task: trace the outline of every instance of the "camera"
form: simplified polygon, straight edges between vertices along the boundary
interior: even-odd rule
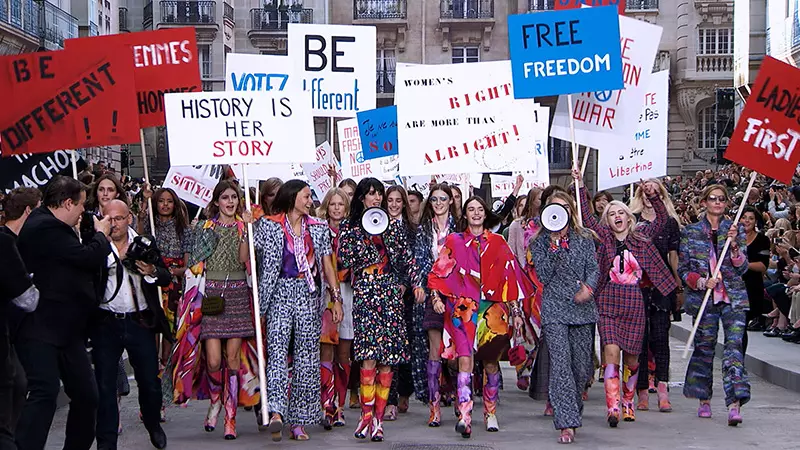
[[[125,257],[122,261],[123,266],[133,272],[138,272],[135,262],[140,261],[146,264],[155,265],[160,258],[160,253],[156,245],[155,239],[151,236],[144,235],[140,235],[135,237],[129,246]]]

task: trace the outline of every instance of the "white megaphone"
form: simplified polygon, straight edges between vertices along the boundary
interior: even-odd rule
[[[556,203],[550,203],[542,210],[541,217],[542,226],[548,231],[553,232],[558,232],[564,229],[568,225],[569,219],[569,212],[563,205]]]
[[[381,235],[388,229],[389,223],[389,217],[386,211],[379,207],[370,207],[363,212],[361,219],[362,228],[370,235]]]

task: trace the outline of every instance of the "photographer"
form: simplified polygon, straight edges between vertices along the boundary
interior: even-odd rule
[[[154,447],[160,449],[166,448],[166,436],[160,425],[161,391],[159,372],[156,333],[162,333],[169,337],[169,328],[157,292],[157,286],[168,286],[171,280],[169,272],[161,261],[153,240],[136,234],[131,228],[132,216],[128,207],[122,200],[112,200],[104,208],[104,212],[111,220],[110,240],[112,245],[106,259],[106,271],[103,276],[105,289],[97,316],[97,322],[90,335],[99,397],[97,428],[97,450],[117,449],[119,412],[117,406],[117,366],[123,350],[127,350],[139,389],[138,395],[142,419]]]

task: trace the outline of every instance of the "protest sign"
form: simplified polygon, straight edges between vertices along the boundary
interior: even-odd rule
[[[798,113],[800,109],[800,71],[794,67],[771,57],[765,56],[752,89],[752,94],[747,100],[724,156],[730,160],[788,184],[792,182],[792,177],[800,160],[800,151],[795,152],[800,136],[800,121]]]
[[[302,78],[302,90],[310,95],[311,108],[314,116],[323,117],[355,117],[358,112],[376,109],[376,78],[375,74],[376,28],[372,26],[302,24],[290,23],[288,27],[288,53],[292,61],[293,72]]]
[[[171,165],[239,164],[248,163],[286,163],[298,161],[313,161],[315,157],[314,131],[308,103],[294,100],[285,92],[271,91],[267,92],[214,92],[167,94],[165,98],[169,151]]]
[[[549,186],[549,171],[546,179],[541,177],[545,174],[540,171],[539,174],[523,173],[515,173],[513,176],[490,174],[491,190],[491,196],[494,198],[503,198],[513,193],[517,175],[522,174],[524,178],[523,183],[519,191],[520,195],[526,195],[529,190],[533,188],[543,188]]]
[[[667,134],[669,95],[669,71],[665,70],[653,74],[649,77],[638,123],[628,146],[621,146],[610,142],[598,146],[598,190],[603,190],[638,182],[642,179],[661,177],[667,174]]]
[[[599,149],[602,143],[608,144],[610,140],[617,140],[617,145],[622,148],[629,147],[638,125],[642,104],[658,49],[662,28],[642,21],[620,16],[619,21],[621,38],[619,43],[623,65],[624,89],[614,91],[606,90],[595,90],[572,96],[575,140],[579,144]],[[551,136],[567,141],[571,141],[568,96],[560,96],[558,102],[551,129]]]
[[[593,7],[600,6],[617,6],[618,14],[623,15],[625,12],[627,0],[554,0],[554,10],[564,10],[581,8],[585,6]]]
[[[275,163],[271,164],[248,164],[247,173],[249,180],[267,180],[271,178],[277,178],[285,182],[292,179],[299,179],[303,181],[307,181],[303,170],[301,164],[297,163]],[[231,165],[232,170],[237,179],[244,180],[242,165]]]
[[[282,91],[288,89],[302,89],[302,86],[289,86],[290,81],[295,84],[299,81],[299,77],[289,77],[292,69],[290,57],[286,56],[229,53],[226,58],[226,68],[225,87],[226,91],[268,91],[275,90]]]
[[[337,183],[343,179],[342,174],[342,170],[327,140],[316,148],[316,162],[301,164],[303,171],[308,179],[309,183],[319,199],[322,199],[329,190],[337,185]],[[330,174],[332,166],[336,169],[336,173],[335,180]]]
[[[388,106],[358,113],[357,118],[359,125],[359,130],[363,153],[365,161],[398,154],[397,106]]]
[[[128,56],[133,62],[136,91],[135,105],[139,108],[139,124],[142,128],[165,125],[164,106],[164,96],[168,93],[202,91],[199,63],[195,31],[193,27],[181,27],[160,30],[71,39],[65,41],[65,50],[79,52],[87,58],[106,55],[123,45],[130,49]]]
[[[139,128],[131,60],[119,52],[109,51],[106,57],[89,60],[83,55],[75,52],[57,51],[22,54],[0,58],[0,94],[5,106],[0,111],[0,128],[2,135],[2,152],[4,156],[48,152],[57,150],[132,143],[139,141]]]
[[[367,177],[374,177],[380,180],[393,180],[399,171],[399,160],[397,155],[369,160],[364,160],[358,122],[357,118],[337,121],[337,129],[342,167],[343,178],[350,178],[357,181]]]
[[[431,177],[427,175],[421,176],[413,176],[403,177],[403,184],[407,190],[414,190],[420,192],[424,198],[428,197],[430,193],[430,185]]]
[[[41,188],[56,175],[63,175],[72,176],[71,163],[71,151],[58,150],[52,153],[15,155],[9,158],[0,158],[0,192],[20,187]],[[77,162],[78,171],[84,170],[87,166],[86,162],[80,157]]]
[[[205,208],[211,200],[214,188],[218,183],[222,174],[222,166],[218,165],[209,165],[205,166],[171,166],[166,176],[163,187],[173,189],[180,199],[196,205]]]
[[[514,15],[508,17],[509,46],[512,66],[514,98],[531,98],[539,96],[569,94],[590,91],[619,89],[623,87],[622,64],[620,55],[618,11],[614,6],[585,8]]]

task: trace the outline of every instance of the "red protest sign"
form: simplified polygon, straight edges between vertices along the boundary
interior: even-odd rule
[[[800,72],[797,68],[770,57],[765,57],[755,81],[751,95],[745,105],[724,156],[728,159],[768,176],[790,184],[792,176],[800,160],[800,151],[795,151],[800,140]]]
[[[559,10],[576,9],[585,6],[595,7],[596,6],[617,6],[619,14],[622,15],[625,13],[626,5],[626,0],[554,0],[554,10]]]
[[[57,150],[134,143],[139,141],[138,113],[136,109],[132,62],[121,52],[110,48],[108,57],[90,59],[79,53],[64,51],[31,53],[0,58],[0,98],[4,98],[5,106],[0,111],[0,132],[3,156],[49,152]]]
[[[202,91],[195,30],[192,26],[179,28],[65,40],[65,48],[100,57],[106,54],[110,46],[126,46],[130,48],[129,56],[133,62],[136,91],[136,103],[140,116],[139,121],[141,128],[166,125],[164,110],[164,94],[175,92],[197,92]]]

